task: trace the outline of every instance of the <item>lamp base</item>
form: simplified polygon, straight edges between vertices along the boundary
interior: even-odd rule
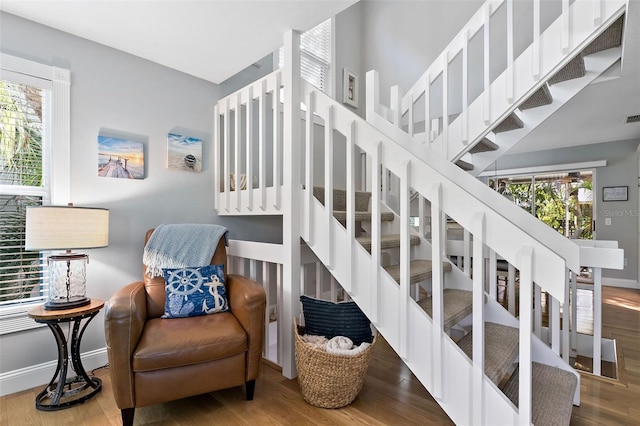
[[[44,304],[44,310],[64,310],[78,307],[83,306],[90,304],[91,300],[86,297],[74,297],[69,299],[59,300],[58,301],[54,300],[49,301]]]

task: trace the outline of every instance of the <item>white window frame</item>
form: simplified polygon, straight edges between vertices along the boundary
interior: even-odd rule
[[[45,145],[43,151],[44,161],[49,161],[48,174],[42,177],[49,190],[49,200],[52,205],[66,205],[70,200],[70,70],[43,64],[6,54],[0,52],[0,79],[33,86],[48,90],[51,96],[45,96],[46,107],[49,112],[49,124],[44,130]],[[0,307],[0,335],[21,331],[42,326],[28,317],[27,313],[32,307],[41,303],[31,301],[7,306]],[[3,185],[1,190],[8,193],[15,192],[17,188]],[[25,193],[24,188],[20,188],[18,193]]]

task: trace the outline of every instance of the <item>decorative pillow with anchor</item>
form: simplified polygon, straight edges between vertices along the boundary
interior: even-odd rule
[[[224,273],[223,265],[208,265],[203,267],[195,267],[163,269],[163,273],[165,280],[165,289],[166,293],[164,318],[180,318],[197,316],[229,311],[229,306],[224,283]]]

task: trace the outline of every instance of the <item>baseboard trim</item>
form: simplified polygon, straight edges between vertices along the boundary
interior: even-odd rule
[[[603,277],[602,279],[603,285],[613,287],[627,288],[636,289],[640,289],[640,285],[637,280],[611,278]]]
[[[57,360],[48,362],[0,374],[0,396],[3,396],[41,386],[45,386],[52,378],[57,366]],[[87,372],[107,364],[108,360],[106,347],[81,354],[82,364]]]

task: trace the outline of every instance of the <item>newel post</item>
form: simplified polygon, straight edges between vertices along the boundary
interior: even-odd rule
[[[293,319],[299,312],[300,280],[300,243],[301,227],[300,223],[301,187],[301,175],[300,164],[303,164],[300,146],[300,109],[301,89],[300,66],[300,33],[290,29],[285,35],[284,46],[284,52],[285,56],[282,81],[284,86],[283,155],[283,189],[282,193],[283,231],[283,239],[282,312],[282,321],[279,321],[280,333],[282,340],[282,372],[285,377],[292,378],[296,377],[294,340],[293,331]]]

